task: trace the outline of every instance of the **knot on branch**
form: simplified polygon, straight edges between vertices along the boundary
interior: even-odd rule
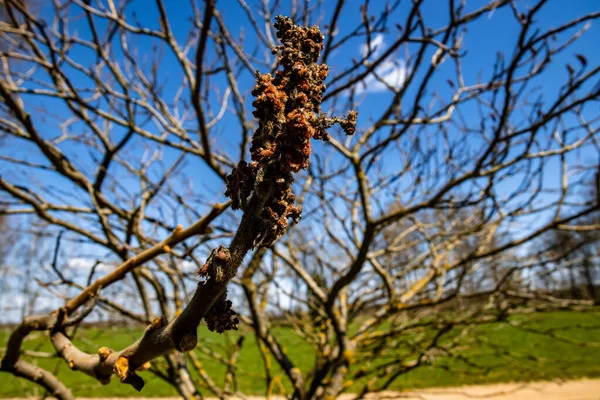
[[[221,333],[231,330],[238,330],[239,319],[237,318],[237,314],[232,308],[232,302],[226,298],[226,291],[216,302],[211,308],[205,319],[209,330],[214,332]]]
[[[233,267],[229,265],[231,260],[231,255],[229,251],[226,247],[219,245],[217,248],[213,249],[206,262],[198,271],[198,275],[202,278],[206,279],[213,278],[217,283],[226,282],[233,277],[232,276],[235,272]]]
[[[168,324],[168,319],[164,316],[159,316],[155,318],[151,322],[147,327],[145,332],[146,336],[147,334],[162,328],[166,327]]]
[[[106,347],[100,347],[97,353],[99,357],[101,362],[104,362],[110,355],[113,351],[110,348]]]
[[[274,77],[270,74],[257,74],[256,84],[251,94],[255,97],[253,115],[258,119],[258,126],[252,138],[250,163],[240,162],[228,177],[226,195],[232,198],[232,208],[246,210],[252,196],[262,196],[257,214],[259,218],[258,234],[253,247],[268,247],[284,234],[290,218],[297,224],[301,216],[301,208],[295,205],[295,196],[292,192],[293,174],[307,168],[311,150],[310,139],[328,140],[329,136],[325,130],[336,123],[340,124],[345,133],[349,135],[355,133],[357,112],[352,110],[346,118],[329,118],[321,114],[321,102],[326,87],[324,83],[329,71],[328,65],[316,63],[324,46],[324,38],[318,27],[301,27],[294,24],[289,17],[277,16],[274,26],[282,44],[274,49],[274,53],[279,54],[279,68]]]
[[[178,346],[178,350],[183,353],[191,351],[197,346],[197,335],[194,333],[189,333],[184,335],[180,341]]]
[[[94,369],[95,377],[102,385],[106,385],[110,383],[111,377],[113,375],[100,372],[100,364]],[[109,356],[113,353],[113,350],[107,347],[100,347],[97,352],[99,357],[100,363],[102,363],[107,360]]]
[[[115,363],[114,367],[114,371],[115,375],[121,379],[121,381],[124,381],[129,373],[129,362],[127,358],[123,357],[119,357]]]
[[[125,357],[119,357],[115,363],[113,370],[116,376],[124,383],[132,385],[136,390],[141,391],[144,385],[144,380],[133,371],[130,367],[129,360]]]

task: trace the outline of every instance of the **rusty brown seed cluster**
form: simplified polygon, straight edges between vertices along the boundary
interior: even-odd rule
[[[227,299],[227,292],[225,291],[221,297],[215,302],[208,313],[204,318],[209,330],[220,333],[230,330],[237,330],[239,322],[237,314],[232,308],[232,302]],[[232,268],[228,267],[231,257],[229,250],[223,246],[219,246],[212,251],[205,264],[198,271],[199,277],[206,279],[213,279],[218,283],[226,283],[232,278],[231,274]]]
[[[238,328],[239,320],[236,313],[232,308],[232,302],[227,298],[225,293],[211,308],[209,312],[205,317],[205,321],[209,330],[214,332],[221,333],[231,330],[237,330]]]
[[[355,133],[357,112],[351,111],[345,119],[325,117],[321,112],[321,105],[328,69],[327,65],[316,64],[323,47],[324,38],[318,27],[302,27],[294,25],[290,18],[278,16],[274,25],[281,43],[274,51],[279,57],[280,68],[273,77],[269,74],[258,75],[256,84],[252,92],[255,98],[253,115],[258,119],[258,127],[252,138],[250,163],[240,162],[228,177],[226,195],[232,198],[232,208],[245,210],[253,193],[263,191],[269,193],[259,217],[259,234],[253,247],[268,247],[286,231],[289,218],[298,223],[301,216],[301,208],[295,205],[295,196],[292,192],[293,174],[307,168],[311,149],[310,139],[329,140],[325,129],[338,122],[347,135]]]

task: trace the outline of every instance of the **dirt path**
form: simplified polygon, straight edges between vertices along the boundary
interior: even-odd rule
[[[396,395],[390,393],[391,397],[380,396],[379,399],[395,399],[393,398],[428,400],[454,400],[477,399],[520,400],[600,400],[600,379],[584,379],[584,380],[561,382],[541,382],[518,384],[502,384],[441,389],[432,389]]]
[[[395,399],[416,400],[456,400],[479,399],[514,400],[600,400],[600,379],[584,379],[575,381],[559,382],[540,382],[511,384],[513,383],[503,384],[420,390],[411,392],[386,392],[366,398],[370,400],[391,400]],[[179,400],[176,398],[125,398],[128,400]],[[124,398],[91,398],[79,400],[123,400]],[[264,400],[264,397],[250,396],[239,398],[245,400]],[[354,395],[343,395],[338,400],[352,400]],[[273,397],[273,400],[282,400],[278,397]],[[1,399],[4,400],[25,400],[21,399]],[[216,400],[210,397],[205,400]]]

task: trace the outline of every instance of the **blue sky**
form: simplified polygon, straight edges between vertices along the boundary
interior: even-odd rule
[[[490,13],[471,24],[463,42],[466,50],[463,60],[464,75],[467,85],[489,78],[498,51],[504,52],[509,58],[517,38],[518,27],[508,7]],[[585,54],[590,65],[598,65],[600,56],[593,46],[600,35],[600,28],[593,24],[588,31],[554,62],[536,82],[538,94],[548,99],[552,98],[567,75],[566,62],[577,66],[576,54]],[[537,28],[542,29],[557,26],[575,17],[599,10],[595,0],[554,0],[545,5],[537,19]],[[367,129],[392,96],[372,75],[367,80],[368,85],[360,89],[358,98],[359,128]],[[233,36],[244,35],[244,50],[252,52],[258,41],[242,8],[233,0],[219,0],[216,4]],[[62,135],[58,125],[71,115],[63,103],[43,98],[30,97],[27,104],[33,110],[37,107],[45,108],[54,118],[34,114],[35,121],[46,138],[55,138]],[[160,49],[160,82],[165,100],[172,98],[177,91],[182,77],[181,69],[172,53],[165,49]],[[239,142],[238,123],[230,108],[222,119],[211,131],[211,139],[227,152],[236,150]],[[191,26],[192,11],[188,3],[166,1],[169,22],[178,41],[184,44]],[[351,64],[353,59],[359,59],[364,51],[362,38],[356,38],[333,52],[330,58],[331,76]],[[160,27],[158,10],[153,1],[135,0],[127,10],[128,21],[135,17],[143,27],[156,28]],[[403,52],[399,51],[390,58],[387,63],[377,70],[379,75],[393,85],[401,85],[407,69],[415,68],[406,63]],[[222,182],[208,171],[199,176],[194,174],[196,160],[190,160],[185,170],[194,186],[199,190],[212,192],[215,199],[222,199]],[[394,24],[404,21],[409,2],[403,2],[389,18],[385,32],[374,35],[373,42],[382,48],[396,39],[400,33]],[[426,24],[435,28],[447,23],[448,13],[446,2],[429,0],[423,3],[423,15]],[[453,69],[448,62],[439,69],[427,91],[437,91],[442,98],[449,98],[453,91],[446,82],[453,77]],[[349,2],[342,11],[339,23],[340,36],[354,29],[361,24],[358,2]],[[81,167],[93,174],[93,166],[84,146],[70,142],[64,146]],[[223,74],[211,76],[211,105],[218,110],[227,85]],[[149,62],[153,59],[153,42],[143,37],[134,43],[142,60]],[[248,110],[252,99],[249,92],[254,83],[250,72],[242,71],[239,78],[240,89],[246,96]],[[80,18],[71,24],[70,29],[78,32],[79,37],[89,40],[91,35],[84,19]],[[95,63],[95,58],[89,50],[77,49],[72,56],[85,65]],[[20,143],[11,150],[29,160],[36,161],[42,158]],[[72,69],[66,69],[76,84],[94,86],[88,77]],[[335,2],[326,1],[324,5],[324,17],[320,23],[324,26],[332,14]],[[134,158],[143,158],[143,153],[134,140],[126,149]],[[174,161],[175,153],[165,149],[161,155],[165,166]],[[370,13],[377,15],[385,2],[371,2]],[[386,163],[390,171],[398,167],[394,155],[389,154]],[[416,90],[414,83],[409,87],[405,100],[408,106]],[[42,173],[35,177],[51,183],[56,179],[55,175]],[[68,195],[71,189],[62,178],[55,183]],[[216,58],[211,42],[206,53],[208,64]],[[86,128],[75,120],[69,126],[71,132]],[[115,139],[124,134],[124,130],[116,128],[110,133]],[[467,2],[466,11],[479,7],[481,2]],[[479,117],[468,115],[471,105],[463,105],[467,119]],[[98,30],[102,33],[103,21],[97,19]],[[256,58],[266,58],[266,53],[263,48]],[[518,6],[524,8],[529,3],[518,0]],[[290,12],[286,8],[290,3],[284,2],[282,13]],[[378,136],[385,136],[390,132],[384,128]],[[337,104],[339,112],[347,111],[344,106]],[[323,150],[321,144],[316,143],[315,150]],[[411,179],[405,179],[404,187],[411,184]],[[258,2],[249,2],[250,7],[257,7]],[[49,77],[39,74],[39,78],[48,81]],[[375,47],[373,57],[382,51]],[[476,150],[480,143],[469,143]],[[119,46],[115,46],[115,53],[119,57]],[[192,59],[194,50],[193,45],[189,50]],[[429,60],[433,53],[432,49],[425,59]],[[335,83],[328,90],[335,90]],[[12,171],[4,171],[8,177]],[[325,103],[324,110],[331,106]]]
[[[505,8],[489,14],[471,24],[463,42],[467,52],[463,60],[464,75],[468,84],[489,77],[497,52],[501,51],[509,56],[516,40],[517,27],[509,9]],[[550,98],[556,93],[558,82],[562,82],[567,74],[565,62],[576,65],[575,53],[585,54],[590,65],[598,64],[600,57],[597,52],[591,51],[600,34],[600,28],[593,24],[587,33],[547,69],[539,83],[543,96]],[[545,5],[538,18],[539,29],[557,26],[575,17],[598,10],[598,3],[593,0],[554,0]],[[244,47],[249,51],[254,48],[257,40],[242,8],[233,0],[220,0],[217,5],[234,38],[244,32]],[[359,127],[366,128],[381,110],[380,104],[386,104],[391,95],[385,91],[382,85],[372,77],[366,80],[370,83],[364,91],[359,107],[360,114]],[[166,1],[166,6],[170,24],[178,41],[183,44],[191,26],[191,9],[187,2],[176,2]],[[181,70],[172,54],[167,50],[161,50],[161,79],[164,97],[169,100],[174,95],[181,79]],[[362,38],[351,41],[332,53],[329,64],[332,70],[331,76],[362,55]],[[153,1],[135,0],[128,9],[130,18],[134,15],[144,27],[159,28],[158,10]],[[224,119],[211,130],[212,139],[228,150],[237,148],[238,137],[230,137],[228,131],[238,129],[236,119],[230,112],[226,112]],[[392,84],[402,84],[402,77],[407,67],[403,55],[399,53],[390,58],[388,63],[376,72]],[[425,22],[432,27],[440,26],[447,22],[447,11],[445,2],[434,0],[424,1],[423,12]],[[396,39],[398,31],[394,26],[395,22],[404,20],[408,3],[404,1],[391,17],[385,33],[375,35],[373,43],[380,43],[382,47]],[[339,22],[339,32],[346,33],[360,25],[359,2],[349,2],[342,12]],[[446,80],[453,77],[451,69],[441,68],[428,91],[437,90],[441,96],[452,94]],[[216,87],[213,107],[218,108],[227,83],[222,75],[215,75],[210,82]],[[56,121],[40,120],[37,124],[46,125],[45,136],[55,137],[60,135]],[[80,37],[86,39],[91,37],[84,20],[71,24],[71,29],[77,30]],[[57,102],[52,102],[51,112],[59,120],[69,114],[65,106]],[[152,59],[152,47],[149,41],[142,38],[137,43],[139,52]],[[243,72],[239,82],[243,92],[247,93],[254,83],[251,75]],[[325,11],[323,21],[329,21],[335,2],[324,2]],[[370,11],[376,15],[385,2],[371,2]],[[93,55],[87,50],[77,50],[79,59],[89,58],[93,62]],[[75,82],[85,82],[88,78],[73,70],[72,76]],[[479,7],[481,2],[467,2],[467,10]],[[214,50],[209,47],[206,58],[210,62],[214,57]],[[97,21],[98,30],[102,31],[102,20]],[[38,100],[31,98],[30,105],[34,106]],[[251,97],[247,96],[247,106],[250,107]],[[406,98],[411,99],[411,88],[410,87]],[[218,185],[220,181],[205,176]],[[116,130],[112,133],[118,138],[120,132]],[[284,2],[284,13],[289,2]],[[520,0],[519,5],[524,6],[526,2]],[[259,2],[249,2],[251,7]],[[73,131],[79,126],[73,123]],[[50,103],[41,102],[40,107]],[[194,48],[189,51],[192,57]]]

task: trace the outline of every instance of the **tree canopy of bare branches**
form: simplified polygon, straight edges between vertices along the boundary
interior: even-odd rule
[[[73,370],[108,384],[112,375],[140,390],[145,384],[139,373],[148,369],[169,381],[185,399],[201,398],[200,388],[223,398],[234,395],[235,350],[222,388],[198,365],[195,350],[205,329],[221,332],[243,326],[257,339],[267,396],[273,393],[275,370],[281,371],[290,387],[289,398],[330,400],[358,382],[360,396],[387,389],[398,377],[426,364],[438,354],[460,357],[460,342],[475,326],[504,319],[509,313],[592,306],[597,299],[558,298],[540,286],[539,269],[564,268],[565,250],[542,240],[558,232],[597,231],[598,189],[600,61],[582,45],[600,17],[600,10],[575,9],[549,24],[550,1],[427,2],[422,0],[356,3],[349,1],[215,1],[165,2],[62,0],[33,5],[17,0],[0,0],[0,217],[20,222],[24,234],[44,237],[55,255],[39,267],[38,284],[61,304],[23,319],[11,334],[0,370],[35,382],[60,399],[71,399],[72,393],[55,375],[27,361],[21,345],[33,331],[47,332],[57,355]],[[124,349],[99,348],[97,354],[86,354],[72,343],[72,330],[99,312],[147,326],[141,338]],[[315,361],[312,370],[303,372],[281,346],[275,326],[283,320],[314,350]],[[458,314],[439,310],[457,302],[473,303]],[[593,293],[596,276],[591,271],[586,281]],[[586,246],[595,242],[596,235],[584,233]],[[166,371],[151,363],[163,357]],[[558,238],[569,250],[577,246]]]

